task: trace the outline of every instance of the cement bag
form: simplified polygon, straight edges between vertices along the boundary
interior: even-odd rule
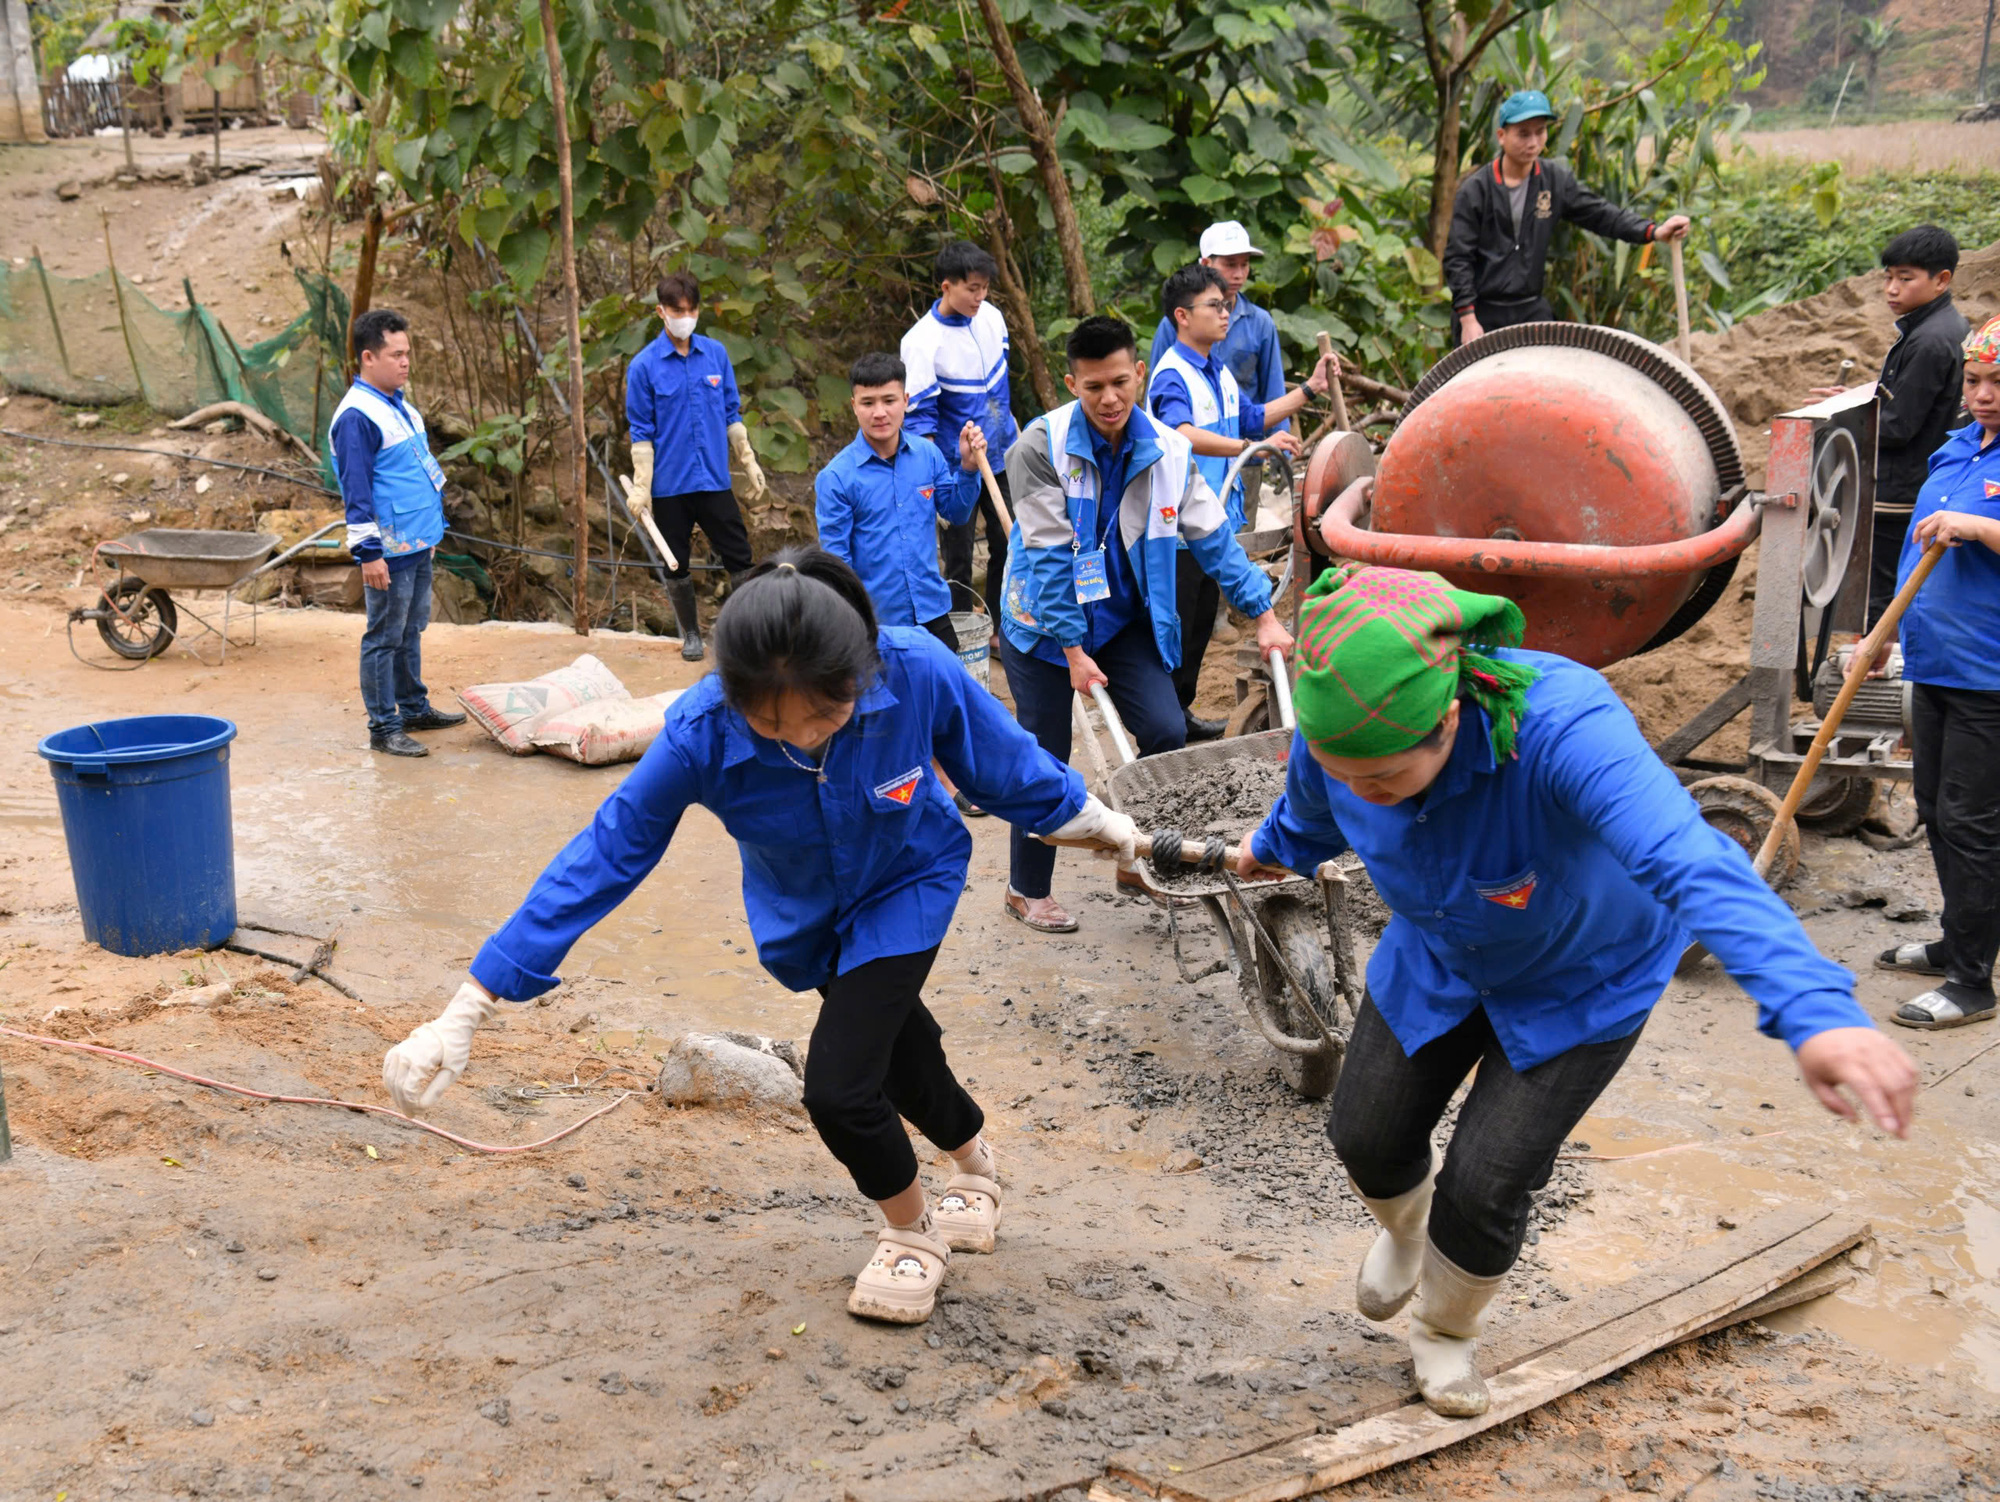
[[[568,666],[526,681],[492,683],[470,687],[456,695],[468,714],[514,755],[529,755],[536,749],[530,737],[542,718],[597,701],[630,699],[629,691],[596,656],[585,653]]]
[[[592,767],[639,759],[661,732],[665,710],[680,695],[678,690],[643,698],[605,699],[549,713],[535,723],[531,737],[533,747]]]

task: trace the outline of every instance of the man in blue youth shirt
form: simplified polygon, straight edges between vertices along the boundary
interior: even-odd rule
[[[977,463],[987,444],[977,424],[967,420],[958,436],[959,462],[954,468],[931,441],[906,431],[905,364],[892,354],[871,352],[858,358],[851,368],[852,405],[859,427],[858,436],[821,471],[815,480],[816,516],[821,546],[854,568],[868,591],[880,625],[923,627],[956,654],[960,646],[950,620],[951,596],[939,571],[937,523],[956,524],[970,518],[979,489]]]
[[[735,582],[753,563],[749,537],[731,485],[730,458],[743,469],[747,482],[746,501],[754,506],[766,493],[766,484],[743,423],[733,362],[719,341],[695,334],[701,293],[696,279],[688,272],[672,272],[657,283],[657,310],[666,330],[634,358],[627,373],[626,408],[634,472],[625,489],[631,506],[651,504],[655,522],[675,558],[667,591],[679,624],[683,659],[700,660],[704,654],[688,557],[697,523]]]
[[[360,372],[332,418],[330,434],[334,469],[346,511],[348,547],[362,571],[366,620],[360,651],[360,683],[372,750],[416,758],[429,752],[407,732],[462,725],[465,714],[441,712],[430,705],[421,674],[421,635],[432,613],[432,552],[446,530],[441,498],[445,477],[429,451],[423,418],[402,396],[409,379],[411,349],[407,319],[391,309],[370,309],[354,319],[351,336]]]
[[[904,335],[901,345],[909,395],[908,429],[912,435],[932,439],[949,462],[958,463],[957,436],[967,422],[978,425],[992,453],[1003,454],[1019,432],[1011,407],[1008,366],[1009,338],[1004,315],[986,299],[998,267],[990,255],[968,241],[947,244],[936,259],[935,274],[941,292],[929,311]],[[970,590],[972,584],[975,520],[971,517],[946,529],[943,544],[943,577]],[[985,594],[994,598],[1005,575],[1008,540],[988,497],[980,494],[977,513],[985,518],[989,554]],[[995,477],[1004,501],[1009,497],[1004,469]]]

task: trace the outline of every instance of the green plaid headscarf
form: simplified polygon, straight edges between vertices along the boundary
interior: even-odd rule
[[[1519,646],[1526,620],[1513,600],[1456,589],[1438,574],[1350,565],[1327,570],[1308,590],[1299,623],[1294,701],[1298,725],[1312,747],[1345,758],[1375,758],[1408,750],[1435,729],[1462,688],[1488,713],[1496,763],[1512,757],[1529,687],[1541,676],[1536,670],[1468,650],[1476,646]]]

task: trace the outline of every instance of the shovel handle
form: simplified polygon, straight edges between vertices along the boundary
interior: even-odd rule
[[[1329,393],[1332,405],[1332,419],[1335,432],[1349,430],[1349,420],[1340,379],[1337,374],[1330,384]],[[1329,331],[1322,330],[1317,333],[1316,341],[1319,354],[1324,357],[1334,354]]]
[[[678,568],[678,563],[652,516],[649,498],[639,498],[636,502],[628,489],[628,508],[639,520],[652,540],[669,570]]]
[[[989,501],[1004,531],[1011,533],[1013,524],[1011,515],[998,487],[996,479],[986,455],[983,451],[978,457],[978,466]]]
[[[1678,237],[1668,242],[1670,264],[1675,298],[1678,334],[1678,355],[1684,363],[1691,363],[1691,336],[1689,306],[1684,263],[1683,238]]]

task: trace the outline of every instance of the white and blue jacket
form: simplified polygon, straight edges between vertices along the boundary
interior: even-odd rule
[[[1261,437],[1264,429],[1261,404],[1245,401],[1235,375],[1214,350],[1201,364],[1194,352],[1177,340],[1167,347],[1149,376],[1147,409],[1167,427],[1177,430],[1184,421],[1203,431],[1228,438]],[[1240,477],[1225,496],[1222,487],[1232,460],[1227,456],[1195,455],[1193,462],[1213,491],[1222,497],[1233,530],[1242,531],[1247,523],[1244,491]]]
[[[707,675],[666,710],[664,729],[622,784],[539,877],[519,909],[479,950],[470,971],[495,997],[523,1001],[558,985],[556,970],[577,938],[626,899],[662,858],[686,809],[698,803],[716,816],[740,847],[743,898],[761,964],[776,980],[795,992],[816,988],[875,959],[921,952],[943,941],[966,881],[972,839],[930,764],[934,758],[969,799],[1026,831],[1048,833],[1075,817],[1087,796],[1080,775],[1048,754],[940,642],[919,628],[884,628],[878,636],[883,669],[824,751],[825,781],[789,760],[778,742],[760,737],[723,699],[717,675]]]
[[[938,302],[903,336],[899,354],[905,366],[909,407],[904,426],[913,435],[932,439],[952,465],[959,463],[958,435],[966,421],[977,422],[993,453],[1004,453],[1020,432],[1012,411],[1008,371],[1009,337],[1004,316],[989,300],[971,319],[944,311]]]
[[[441,500],[445,477],[429,449],[422,415],[398,393],[384,393],[357,378],[335,411],[330,428],[333,466],[346,511],[348,550],[359,564],[386,559],[392,572],[414,563],[444,538],[445,518]]]
[[[1030,423],[1006,457],[1016,522],[1011,533],[1000,627],[1018,650],[1032,654],[1039,639],[1050,639],[1059,648],[1083,645],[1088,631],[1086,608],[1077,598],[1075,561],[1098,534],[1099,479],[1086,418],[1074,401]],[[1163,664],[1170,670],[1180,666],[1181,629],[1176,607],[1176,553],[1183,542],[1236,608],[1254,619],[1272,607],[1270,583],[1241,550],[1224,508],[1195,465],[1189,440],[1136,407],[1129,417],[1131,449],[1124,492],[1118,500],[1118,534],[1149,617]]]
[[[1286,790],[1251,840],[1257,860],[1303,873],[1352,848],[1393,916],[1367,966],[1368,993],[1406,1053],[1413,1053],[1483,1007],[1512,1067],[1523,1072],[1578,1045],[1627,1036],[1641,1026],[1673,974],[1690,936],[1700,939],[1758,1004],[1759,1030],[1794,1046],[1829,1028],[1872,1025],[1854,999],[1852,974],[1821,956],[1789,908],[1754,871],[1743,850],[1707,823],[1601,674],[1553,654],[1503,649],[1496,656],[1538,668],[1512,760],[1495,763],[1486,713],[1466,701],[1455,746],[1442,772],[1421,797],[1382,807],[1365,801],[1321,770],[1299,733],[1291,743]]]

